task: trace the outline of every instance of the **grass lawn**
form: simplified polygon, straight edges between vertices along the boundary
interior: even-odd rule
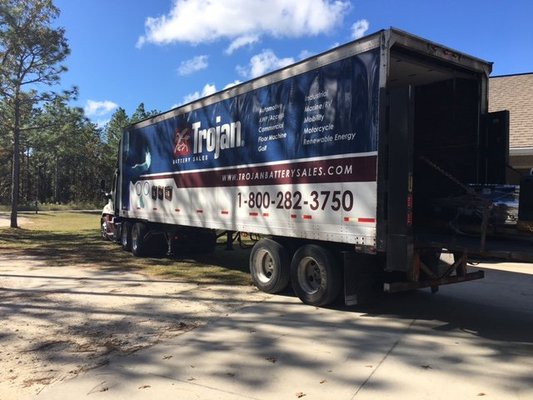
[[[99,229],[100,215],[92,213],[70,212],[42,212],[38,214],[20,213],[19,229],[0,228],[0,253],[15,256],[22,254],[32,256],[56,266],[72,265],[89,268],[100,268],[112,271],[123,270],[133,270],[146,273],[152,276],[180,279],[197,283],[213,283],[247,285],[251,283],[248,272],[248,250],[225,251],[223,246],[219,246],[213,255],[188,255],[183,258],[138,258],[123,250],[117,244],[101,239]]]

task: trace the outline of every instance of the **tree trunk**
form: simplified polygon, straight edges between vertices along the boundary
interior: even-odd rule
[[[25,176],[26,174],[25,183],[26,187],[25,196],[25,201],[29,203],[35,198],[32,194],[34,188],[33,187],[33,182],[32,176],[30,170],[30,164],[31,166],[30,159],[31,159],[30,154],[30,149],[29,147],[24,150],[24,154],[26,163],[25,169],[26,167]]]
[[[18,223],[17,219],[18,213],[19,191],[20,179],[20,110],[18,102],[15,101],[14,110],[14,122],[13,137],[14,141],[13,148],[13,156],[12,179],[12,191],[11,198],[12,202],[11,213],[11,222],[10,224],[11,228],[18,228]]]
[[[54,189],[55,196],[54,194],[56,204],[60,204],[59,191],[59,165],[58,156],[56,156],[55,165],[55,191]]]

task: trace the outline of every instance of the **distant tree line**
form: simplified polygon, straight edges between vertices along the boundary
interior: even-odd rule
[[[67,70],[63,63],[70,52],[64,29],[52,26],[59,13],[59,9],[55,7],[52,0],[0,0],[0,204],[9,204],[11,208],[11,227],[16,229],[19,205],[26,203],[97,203],[100,198],[98,181],[102,178],[111,176],[115,166],[118,142],[124,127],[129,124],[156,114],[156,111],[146,112],[142,103],[130,118],[122,107],[116,111],[107,125],[99,128],[86,117],[82,109],[69,106],[69,102],[77,97],[78,89],[54,90],[59,86],[61,74]]]
[[[19,152],[20,160],[20,176],[19,197],[21,205],[34,204],[35,200],[41,203],[55,203],[59,204],[76,203],[98,204],[102,202],[102,195],[99,190],[100,179],[110,180],[116,167],[119,140],[125,126],[157,114],[156,110],[146,111],[142,102],[130,117],[123,108],[118,108],[105,126],[99,127],[88,119],[84,114],[83,109],[69,106],[64,99],[58,99],[41,107],[34,107],[23,120],[24,125],[32,128],[21,131]],[[0,129],[0,204],[11,204],[11,173],[13,166],[13,154],[12,141],[9,134],[9,129]]]

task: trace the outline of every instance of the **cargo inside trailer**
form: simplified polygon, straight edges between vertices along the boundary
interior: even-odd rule
[[[407,151],[411,161],[412,181],[412,190],[406,211],[410,220],[415,240],[414,247],[445,247],[453,251],[464,250],[471,254],[478,254],[516,260],[531,261],[533,257],[530,232],[517,231],[519,188],[504,184],[509,145],[504,126],[499,132],[489,132],[484,114],[488,105],[479,103],[481,90],[487,90],[480,74],[457,67],[424,59],[400,48],[391,50],[388,81],[388,92],[404,91],[403,99],[409,103],[406,139],[411,142]],[[391,175],[395,174],[393,165],[389,165]]]
[[[465,185],[469,183],[480,183],[479,136],[480,111],[479,98],[480,82],[476,75],[441,66],[424,63],[399,52],[392,52],[390,81],[392,87],[411,85],[413,91],[411,98],[413,109],[410,114],[413,120],[412,126],[413,160],[413,226],[418,229],[435,225],[435,201],[466,194]]]

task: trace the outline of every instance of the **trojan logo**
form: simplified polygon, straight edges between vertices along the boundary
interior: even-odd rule
[[[193,143],[193,154],[198,154],[205,151],[213,154],[214,159],[218,159],[222,150],[245,146],[241,133],[241,122],[239,121],[221,124],[221,117],[217,116],[215,119],[216,126],[212,127],[202,128],[201,122],[196,122],[192,124],[192,133],[194,138]]]
[[[174,157],[186,156],[191,154],[191,148],[190,143],[191,137],[190,132],[191,134],[191,129],[186,127],[181,130],[177,129],[175,134],[174,143]]]

